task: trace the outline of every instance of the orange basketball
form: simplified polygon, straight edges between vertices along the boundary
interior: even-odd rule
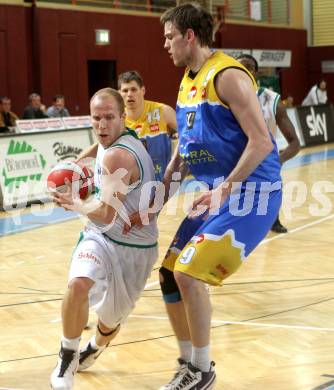
[[[72,192],[79,193],[80,199],[85,199],[92,193],[93,189],[93,174],[90,169],[80,164],[80,165],[70,161],[64,161],[57,164],[51,171],[48,176],[47,181],[47,187],[50,192],[65,192],[66,188],[65,179],[67,179],[71,182],[72,188]]]

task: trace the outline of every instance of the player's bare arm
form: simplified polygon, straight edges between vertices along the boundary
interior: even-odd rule
[[[167,105],[164,105],[163,110],[163,115],[168,127],[168,132],[169,136],[173,136],[177,131],[177,126],[176,115],[175,110],[171,107]]]
[[[248,139],[246,147],[240,158],[238,163],[229,176],[225,181],[232,182],[240,182],[244,181],[273,149],[273,144],[270,137],[251,79],[246,73],[237,69],[228,69],[218,75],[216,81],[216,90],[221,100],[226,103],[233,113]]]
[[[163,183],[165,187],[165,192],[164,205],[168,200],[168,199],[174,195],[174,193],[170,193],[170,185],[173,179],[175,180],[177,178],[172,174],[179,173],[179,177],[176,181],[182,181],[188,173],[189,169],[185,162],[180,155],[179,150],[179,142],[175,149],[173,156],[166,169],[165,174],[163,179]]]
[[[77,163],[87,158],[96,158],[98,147],[98,143],[95,143],[84,150],[79,154],[75,161]]]
[[[288,145],[285,149],[280,152],[280,158],[281,164],[293,157],[299,152],[300,148],[300,144],[296,133],[293,125],[287,114],[285,106],[279,100],[277,107],[276,114],[275,119],[276,117],[276,122],[284,137],[288,143]]]

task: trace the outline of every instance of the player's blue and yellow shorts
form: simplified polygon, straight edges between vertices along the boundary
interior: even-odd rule
[[[234,200],[232,196],[226,201],[217,214],[206,217],[200,216],[194,219],[185,218],[181,224],[170,246],[162,265],[170,271],[178,271],[199,279],[211,285],[221,285],[223,280],[235,272],[246,258],[264,238],[272,226],[278,215],[282,199],[282,193],[280,189],[266,194],[256,192],[251,202],[244,194]],[[239,205],[242,205],[238,211]]]

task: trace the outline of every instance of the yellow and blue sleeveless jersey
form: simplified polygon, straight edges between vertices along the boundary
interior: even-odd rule
[[[227,68],[238,68],[246,72],[253,81],[255,91],[257,87],[255,81],[249,72],[236,60],[220,51],[215,51],[205,63],[197,74],[193,77],[187,68],[179,89],[176,113],[179,136],[180,153],[187,164],[191,172],[197,180],[206,182],[211,189],[218,178],[226,178],[235,167],[246,146],[248,139],[231,111],[219,98],[215,90],[214,81],[217,74]],[[249,176],[243,185],[249,181],[258,183],[265,182],[273,183],[281,180],[280,173],[280,164],[276,145],[272,137],[274,149]]]
[[[273,140],[274,149],[249,176],[242,184],[239,191],[233,191],[221,206],[217,213],[208,213],[193,219],[185,218],[181,224],[167,253],[163,263],[163,268],[184,273],[212,285],[221,285],[226,278],[235,272],[246,258],[264,238],[278,215],[282,199],[280,169],[277,148]],[[211,188],[223,181],[231,172],[237,164],[246,146],[248,139],[230,109],[217,96],[214,85],[215,75],[227,68],[238,68],[247,73],[254,82],[254,92],[256,88],[255,81],[245,68],[237,61],[221,52],[214,52],[197,74],[193,76],[187,69],[181,83],[177,105],[177,118],[179,137],[179,151],[196,179],[205,182]],[[164,296],[165,302],[178,302],[181,298],[179,292],[165,292]]]
[[[163,104],[156,102],[144,100],[144,109],[140,117],[136,120],[132,120],[127,117],[125,123],[127,127],[135,130],[138,136],[144,144],[148,152],[152,159],[155,171],[155,176],[157,181],[162,181],[166,168],[171,158],[171,141],[168,134],[168,127],[163,115]]]

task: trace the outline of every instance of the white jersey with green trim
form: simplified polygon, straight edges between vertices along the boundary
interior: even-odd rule
[[[155,181],[155,175],[152,161],[148,153],[142,143],[135,134],[130,130],[122,134],[109,148],[105,149],[99,144],[96,160],[94,176],[94,183],[96,192],[96,196],[99,200],[101,196],[103,158],[107,152],[115,148],[125,149],[135,157],[140,173],[140,179],[136,182],[127,187],[123,183],[120,178],[124,176],[125,171],[118,170],[108,177],[116,187],[117,191],[126,193],[126,198],[123,204],[117,199],[113,197],[110,202],[111,206],[117,209],[117,215],[112,224],[108,225],[103,225],[95,222],[90,224],[90,228],[93,225],[101,232],[115,242],[121,245],[139,247],[151,247],[157,244],[158,231],[157,226],[157,217],[141,228],[133,227],[127,234],[123,234],[123,230],[126,218],[139,211],[145,211],[148,207],[153,194],[152,185]]]
[[[279,94],[271,90],[266,88],[261,87],[257,90],[257,94],[263,114],[266,123],[268,128],[271,132],[274,138],[276,136],[276,128],[277,130],[276,115],[277,105],[280,98]]]

